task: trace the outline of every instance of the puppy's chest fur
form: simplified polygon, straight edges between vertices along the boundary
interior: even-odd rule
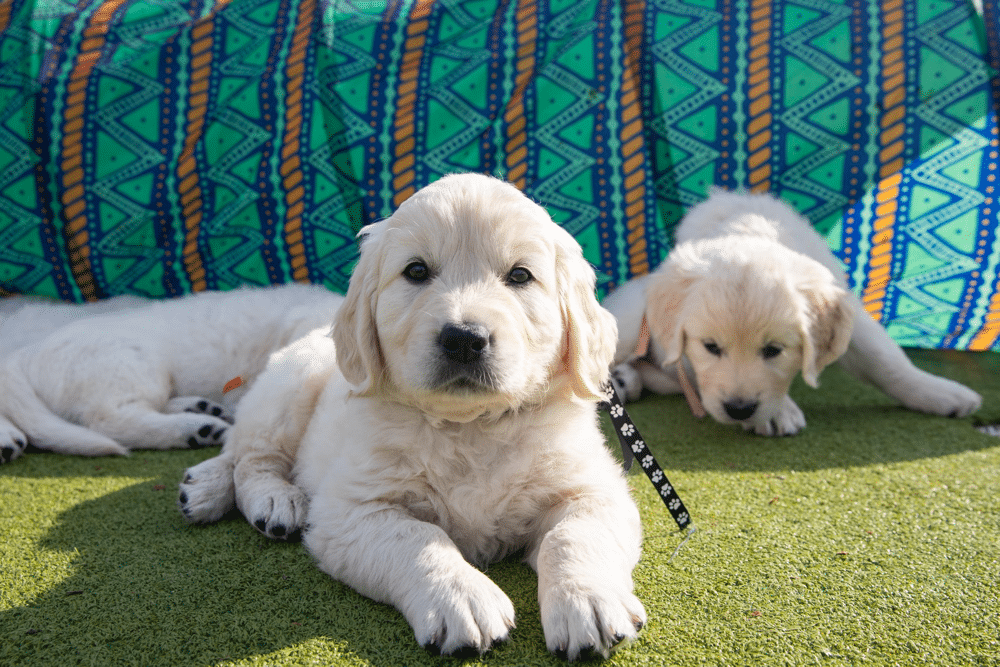
[[[417,429],[424,446],[400,447],[391,440],[375,445],[373,462],[381,468],[381,482],[388,482],[388,489],[379,499],[404,507],[416,518],[436,524],[442,528],[471,562],[487,563],[523,547],[533,539],[546,512],[573,494],[567,479],[559,477],[559,453],[537,435],[538,430],[520,423],[515,427],[502,423],[483,426],[477,424],[449,425],[437,428],[425,422]]]

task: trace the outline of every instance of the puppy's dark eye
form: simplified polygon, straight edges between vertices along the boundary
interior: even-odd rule
[[[764,359],[771,359],[776,357],[781,354],[782,350],[779,346],[769,344],[765,346],[761,349],[761,354]]]
[[[508,283],[516,285],[523,285],[533,281],[533,276],[525,267],[514,267],[508,275]]]
[[[706,350],[711,354],[715,356],[721,356],[722,352],[721,348],[714,342],[710,341],[705,341],[703,344]]]
[[[420,283],[424,282],[430,278],[430,270],[424,262],[420,261],[413,261],[405,267],[403,274],[408,280],[414,283]]]

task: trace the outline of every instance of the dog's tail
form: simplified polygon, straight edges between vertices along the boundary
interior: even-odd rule
[[[27,436],[29,444],[37,448],[63,454],[85,456],[128,455],[129,450],[114,440],[87,428],[67,421],[56,414],[41,400],[28,382],[23,381],[15,382],[7,381],[2,389],[3,394],[0,398],[0,412]]]

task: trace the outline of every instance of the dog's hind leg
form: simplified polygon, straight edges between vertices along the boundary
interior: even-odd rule
[[[164,411],[169,414],[173,414],[185,412],[190,413],[212,415],[232,424],[234,419],[225,406],[205,398],[198,396],[181,396],[173,398],[169,401]]]
[[[643,386],[656,393],[665,395],[682,393],[683,389],[678,379],[676,365],[670,366],[666,369],[662,369],[655,364],[644,360],[635,361],[636,369],[641,377]],[[689,375],[693,376],[693,372],[689,371]]]
[[[671,366],[668,370],[664,370],[653,363],[644,359],[637,359],[616,365],[612,368],[611,378],[620,397],[628,403],[639,399],[644,388],[658,394],[666,395],[682,393],[683,389],[677,378],[675,366]]]
[[[160,412],[144,401],[138,401],[118,406],[108,417],[93,421],[90,425],[92,429],[121,443],[129,449],[162,449],[199,448],[223,444],[226,432],[230,425],[227,421],[209,414],[186,412],[167,414]]]
[[[926,413],[952,417],[964,417],[979,409],[982,400],[979,394],[957,382],[928,373],[916,367],[881,325],[871,318],[859,303],[855,305],[854,330],[848,350],[838,361],[847,371],[859,378],[872,384],[899,401],[909,409]]]
[[[8,463],[19,457],[23,453],[27,443],[27,437],[18,429],[12,424],[0,415],[0,464]]]

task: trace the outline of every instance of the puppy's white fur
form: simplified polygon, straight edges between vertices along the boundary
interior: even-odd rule
[[[148,299],[127,295],[122,295],[96,302],[80,304],[68,304],[40,297],[16,295],[0,299],[0,378],[3,378],[3,360],[10,356],[15,350],[40,340],[59,328],[73,321],[101,314],[139,308],[149,303]],[[8,462],[20,456],[27,444],[25,434],[0,413],[0,464]]]
[[[151,300],[131,295],[121,295],[98,301],[76,304],[60,302],[41,297],[16,295],[0,299],[0,358],[5,358],[15,350],[38,341],[61,327],[74,321],[99,315],[137,309],[150,304]]]
[[[820,235],[788,205],[769,195],[735,193],[717,190],[685,215],[676,232],[676,247],[657,271],[627,283],[603,302],[618,320],[620,334],[613,377],[631,401],[638,397],[644,387],[659,393],[679,393],[676,364],[686,363],[693,373],[705,410],[721,423],[739,423],[746,429],[762,435],[790,435],[805,427],[804,414],[786,393],[799,370],[807,384],[816,387],[821,369],[836,360],[857,377],[875,385],[910,409],[945,416],[966,416],[980,407],[981,396],[963,385],[919,370],[848,289],[842,269]],[[635,354],[644,316],[651,338],[648,355]]]
[[[548,647],[573,659],[589,649],[604,654],[638,633],[646,613],[632,592],[631,572],[640,555],[640,521],[622,472],[606,448],[594,408],[614,352],[616,323],[594,298],[595,277],[575,240],[512,186],[482,175],[447,176],[408,199],[393,216],[362,231],[362,254],[335,322],[333,342],[317,332],[276,355],[239,407],[235,425],[222,454],[188,470],[181,488],[181,508],[193,522],[217,519],[235,501],[248,520],[269,536],[284,537],[308,524],[303,540],[323,570],[373,599],[395,605],[409,621],[419,642],[449,654],[466,648],[482,652],[508,636],[515,614],[509,598],[476,567],[520,550],[537,573],[542,622]],[[460,359],[446,333],[458,325],[482,333],[484,348],[467,359]]]
[[[29,441],[37,447],[63,453],[95,456],[126,453],[133,448],[162,449],[221,444],[231,420],[225,413],[247,389],[241,388],[222,396],[226,380],[240,375],[247,385],[261,372],[270,354],[332,317],[342,298],[319,286],[287,285],[278,287],[202,293],[168,301],[151,303],[115,300],[103,307],[29,306],[12,314],[3,327],[11,332],[31,331],[48,335],[30,344],[21,335],[18,347],[0,358],[0,447],[14,459]]]

